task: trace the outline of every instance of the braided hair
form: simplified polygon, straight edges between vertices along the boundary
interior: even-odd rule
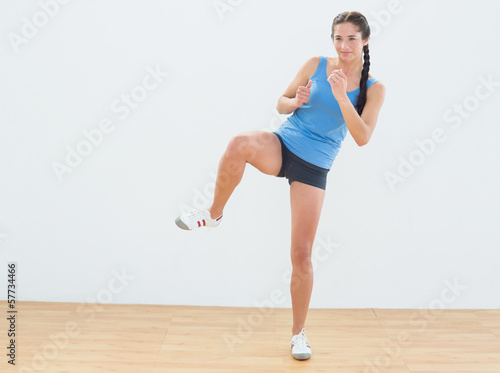
[[[331,36],[334,40],[334,27],[340,24],[348,22],[354,24],[362,35],[362,39],[365,40],[370,36],[371,32],[367,20],[364,15],[355,11],[350,12],[343,12],[336,16],[332,25],[332,32]],[[356,106],[356,110],[360,116],[361,115],[365,106],[367,98],[367,84],[370,67],[370,62],[369,47],[368,44],[363,47],[364,55],[364,62],[360,82],[360,90]]]

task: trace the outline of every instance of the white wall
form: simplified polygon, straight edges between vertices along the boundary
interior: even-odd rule
[[[264,175],[250,165],[224,211],[224,220],[217,229],[186,232],[174,226],[175,217],[186,207],[208,207],[219,160],[230,138],[242,130],[271,129],[282,121],[274,111],[278,99],[306,59],[314,55],[336,55],[329,36],[333,17],[344,10],[359,10],[369,17],[374,33],[371,45],[372,74],[387,85],[386,101],[370,144],[359,149],[349,134],[329,175],[328,186],[314,251],[315,279],[311,307],[450,308],[499,308],[499,257],[498,170],[500,129],[496,109],[500,98],[496,18],[500,8],[498,1],[321,1],[164,1],[71,1],[54,8],[54,0],[1,3],[0,53],[0,251],[2,299],[6,299],[7,263],[17,261],[18,300],[45,301],[244,306],[267,305],[290,308],[289,277],[290,214],[288,181]],[[56,162],[66,164],[68,147],[90,153],[69,167],[58,177],[52,167]],[[439,128],[444,139],[431,153],[419,158],[417,141],[428,141]],[[107,130],[98,146],[86,148],[84,132],[101,127]],[[127,113],[121,96],[132,92],[141,100]],[[392,188],[387,173],[407,172]],[[412,170],[402,169],[402,162],[422,162]],[[224,13],[217,13],[216,4],[234,4]],[[148,77],[153,69],[159,71],[155,80]],[[481,81],[493,80],[488,90]]]

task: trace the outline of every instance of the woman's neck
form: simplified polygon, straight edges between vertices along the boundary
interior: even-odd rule
[[[362,73],[363,67],[363,61],[361,58],[357,60],[347,63],[339,58],[337,56],[336,63],[336,69],[342,69],[343,73],[347,76],[356,77],[360,77]]]

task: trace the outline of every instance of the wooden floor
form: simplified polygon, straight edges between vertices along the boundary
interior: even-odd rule
[[[307,361],[295,361],[290,354],[291,309],[272,309],[205,307],[17,302],[16,367],[7,364],[7,358],[3,352],[0,372],[69,372],[73,373],[112,372],[156,373],[163,372],[277,372],[406,373],[483,372],[500,373],[500,310],[398,310],[376,309],[310,309],[306,327],[312,350],[312,358]],[[1,316],[2,351],[8,344],[6,317]],[[5,316],[7,308],[6,302],[2,302]]]

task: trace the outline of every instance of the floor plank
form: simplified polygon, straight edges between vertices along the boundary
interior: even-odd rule
[[[61,303],[39,302],[18,302],[16,348],[17,366],[11,367],[4,357],[2,372],[32,371],[62,373],[122,372],[147,373],[173,372],[186,373],[263,372],[422,373],[467,373],[500,373],[500,310],[320,309],[309,309],[307,324],[307,335],[312,348],[312,358],[307,361],[295,361],[290,354],[291,320],[291,309],[259,309],[255,308]],[[7,318],[1,317],[0,325],[4,331],[8,329]],[[8,340],[4,332],[4,345]]]

